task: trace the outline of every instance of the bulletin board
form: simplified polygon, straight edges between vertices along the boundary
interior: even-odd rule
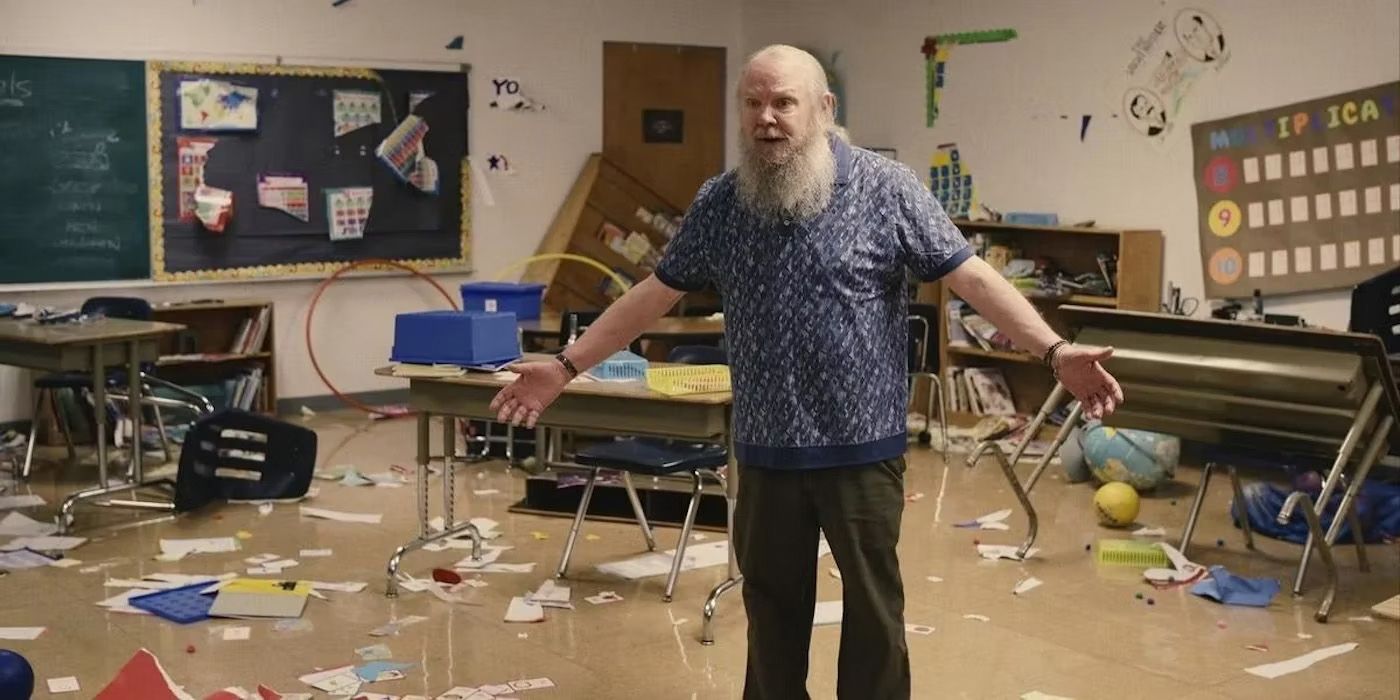
[[[1400,265],[1400,83],[1394,82],[1192,126],[1200,246],[1207,297],[1248,297],[1256,290],[1267,295],[1345,288]]]
[[[195,62],[148,62],[146,66],[149,157],[151,276],[158,281],[253,279],[327,274],[348,262],[378,258],[405,262],[424,269],[467,269],[470,261],[470,195],[467,73]],[[427,132],[380,157],[381,144],[415,132]]]

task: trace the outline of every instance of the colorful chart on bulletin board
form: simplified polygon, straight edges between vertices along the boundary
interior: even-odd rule
[[[1400,81],[1192,126],[1200,245],[1207,297],[1249,297],[1255,289],[1267,295],[1345,288],[1400,265]]]

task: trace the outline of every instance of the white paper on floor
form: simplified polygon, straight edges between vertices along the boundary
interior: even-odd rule
[[[238,547],[237,540],[232,537],[220,537],[218,538],[172,539],[160,539],[160,546],[162,554],[158,558],[168,561],[175,561],[191,554],[202,553],[223,553],[237,551]]]
[[[55,534],[58,530],[57,524],[39,522],[18,512],[12,512],[0,520],[0,536],[43,536]]]
[[[1009,530],[1009,526],[1003,521],[1012,513],[1011,509],[1004,509],[981,516],[973,520],[955,524],[955,527],[971,528],[987,530]]]
[[[1021,560],[1016,553],[1020,547],[1012,545],[980,544],[976,546],[979,554],[982,558],[990,560],[1007,559],[1015,561]],[[1039,548],[1031,547],[1024,558],[1029,559],[1039,552]]]
[[[523,623],[531,623],[544,621],[544,608],[537,603],[528,600],[523,596],[518,596],[511,599],[504,617],[504,622]]]
[[[314,558],[329,557],[333,556],[333,550],[329,549],[301,549],[299,552],[299,556],[303,558]]]
[[[0,496],[0,510],[4,510],[43,506],[47,504],[41,496],[32,494],[25,495]]]
[[[1052,695],[1037,691],[1030,691],[1020,696],[1021,700],[1074,700],[1064,696]]]
[[[527,599],[544,607],[564,608],[571,609],[574,607],[570,604],[571,592],[571,587],[557,585],[553,579],[548,579],[542,583],[536,591],[527,595]]]
[[[429,619],[427,617],[415,615],[410,615],[402,618],[395,619],[384,625],[371,631],[369,635],[377,637],[395,635],[403,628]]]
[[[933,627],[929,626],[906,623],[905,628],[906,632],[915,634],[924,635],[932,634],[935,630]]]
[[[623,597],[612,591],[603,591],[596,595],[586,597],[585,600],[591,604],[598,605],[622,601]]]
[[[358,691],[362,681],[354,672],[353,666],[346,666],[305,675],[299,678],[300,681],[312,687],[333,695],[352,695]]]
[[[77,692],[81,689],[76,677],[63,677],[58,678],[47,679],[47,686],[50,694],[54,694],[70,692]]]
[[[266,553],[244,558],[245,563],[255,565],[261,565],[267,562],[274,561],[280,558],[280,555],[270,553]]]
[[[347,522],[371,524],[380,524],[382,520],[382,513],[353,513],[310,507],[302,505],[300,509],[300,514],[305,517],[319,518],[342,522]]]
[[[46,627],[0,627],[0,640],[32,640],[36,639],[45,631]]]
[[[1143,537],[1166,537],[1166,531],[1164,527],[1147,527],[1145,526],[1132,532],[1132,536]]]
[[[363,590],[368,586],[367,582],[331,582],[311,581],[310,584],[313,590],[327,590],[351,593],[356,593]]]
[[[81,537],[55,536],[34,536],[30,537],[19,537],[0,547],[0,551],[9,551],[23,549],[30,549],[40,551],[64,551],[75,548],[85,543],[88,539]]]
[[[475,688],[459,686],[451,689],[442,694],[438,695],[434,700],[493,700],[495,696]]]
[[[13,551],[0,552],[0,570],[19,570],[52,566],[54,561],[48,557],[27,549],[20,549]]]
[[[1043,584],[1043,581],[1035,577],[1027,577],[1019,582],[1012,591],[1013,595],[1021,595]]]
[[[974,620],[984,622],[990,621],[990,618],[984,615],[978,614],[966,614],[962,616],[965,619]]]
[[[820,601],[815,604],[813,620],[813,626],[832,625],[841,623],[843,614],[843,603],[839,600],[833,601]]]
[[[925,579],[930,582],[935,583],[943,582],[944,580],[943,578],[936,576],[929,576]]]
[[[56,568],[70,568],[82,565],[82,561],[70,558],[64,558],[52,562],[49,566]]]
[[[1323,648],[1288,660],[1246,668],[1247,673],[1268,679],[1272,679],[1306,669],[1319,662],[1352,651],[1359,645],[1355,642],[1351,642]]]
[[[224,627],[222,637],[224,641],[238,641],[249,640],[251,635],[251,628],[246,626],[239,626],[235,627]]]

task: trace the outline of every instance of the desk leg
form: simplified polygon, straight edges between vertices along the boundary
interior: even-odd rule
[[[727,505],[727,526],[729,542],[728,577],[712,590],[703,606],[703,615],[701,645],[714,645],[713,618],[717,610],[720,597],[742,582],[743,578],[737,563],[734,523],[735,506],[738,490],[739,471],[735,455],[731,429],[728,441],[730,460],[724,482]]]
[[[139,342],[131,341],[127,345],[128,409],[133,431],[131,451],[132,457],[131,476],[124,484],[109,486],[105,422],[106,418],[105,363],[103,359],[103,345],[93,346],[92,365],[93,392],[95,408],[94,413],[97,435],[99,478],[99,485],[91,489],[72,494],[60,505],[60,533],[66,533],[72,522],[72,511],[79,502],[115,493],[133,491],[140,488],[159,486],[174,489],[174,482],[166,479],[147,482],[144,477],[141,441],[141,408]],[[114,499],[105,504],[110,506],[163,511],[174,511],[174,503],[170,500],[159,501],[119,500]]]
[[[1319,509],[1324,508],[1330,499],[1350,458],[1361,438],[1361,434],[1373,416],[1382,393],[1382,387],[1378,384],[1371,388],[1359,409],[1351,427],[1346,435],[1335,460],[1325,479],[1315,507]],[[1298,569],[1295,577],[1293,591],[1294,595],[1301,595],[1314,544],[1314,536],[1310,533],[1305,543]],[[1321,516],[1322,512],[1318,509],[1317,514]]]
[[[402,558],[409,552],[416,551],[433,542],[451,538],[464,532],[472,539],[472,559],[481,560],[482,536],[476,527],[469,522],[456,526],[452,499],[454,488],[452,484],[452,467],[455,448],[455,437],[452,433],[454,420],[450,417],[444,417],[446,424],[444,431],[444,529],[434,532],[430,526],[429,492],[430,432],[431,414],[421,411],[417,415],[417,489],[419,524],[419,534],[417,538],[397,548],[387,563],[386,597],[395,598],[398,594],[397,576]]]

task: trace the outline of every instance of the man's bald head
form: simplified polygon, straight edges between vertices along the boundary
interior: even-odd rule
[[[830,90],[825,70],[817,59],[808,52],[789,45],[776,44],[762,48],[748,57],[741,71],[739,82],[739,89],[742,94],[745,83],[751,73],[758,72],[767,73],[777,71],[808,88],[808,99],[818,104]]]

